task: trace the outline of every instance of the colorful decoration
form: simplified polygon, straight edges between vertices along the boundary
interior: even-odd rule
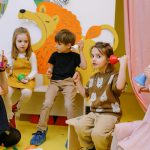
[[[113,34],[114,38],[114,43],[113,48],[114,52],[118,46],[119,40],[118,35],[116,31],[112,26],[108,25],[103,25],[99,26],[93,26],[90,28],[89,29],[86,34],[85,39],[92,39],[97,37],[100,36],[102,30],[106,30],[105,29],[109,31]]]
[[[106,24],[94,26],[96,25],[94,25],[89,28],[85,36],[82,36],[82,31],[80,23],[75,15],[71,12],[64,8],[57,5],[52,2],[44,2],[40,2],[40,0],[37,2],[39,2],[37,7],[36,12],[33,12],[25,10],[20,10],[19,14],[18,15],[19,19],[27,19],[35,22],[41,31],[42,35],[40,40],[32,46],[35,53],[37,57],[38,67],[39,74],[40,73],[46,73],[48,66],[47,62],[50,56],[55,50],[55,43],[54,38],[57,32],[62,29],[66,28],[70,30],[74,33],[76,33],[76,40],[77,42],[82,39],[84,39],[83,40],[85,44],[83,52],[88,61],[90,58],[89,50],[92,45],[96,42],[92,39],[99,37],[100,36],[102,31],[106,30],[110,31],[113,35],[114,36],[114,40],[113,49],[116,50],[119,41],[117,32],[115,30],[112,26]],[[83,80],[84,85],[86,83],[90,75],[94,73],[95,69],[93,72],[93,70],[89,60],[88,63],[88,68],[85,70],[77,69],[79,70],[81,74],[86,75]]]
[[[2,146],[0,146],[0,150],[8,150],[2,143]],[[17,150],[19,149],[15,146],[11,147],[13,148],[9,148],[9,150]]]
[[[46,73],[48,66],[47,62],[50,56],[55,50],[55,44],[54,37],[56,33],[60,30],[64,28],[66,28],[70,30],[74,33],[76,33],[76,40],[79,41],[82,37],[81,38],[82,33],[80,23],[74,14],[71,12],[53,3],[49,2],[43,2],[38,5],[36,14],[32,12],[25,10],[27,11],[22,10],[22,12],[20,11],[18,15],[19,19],[28,19],[33,21],[37,24],[41,31],[42,35],[40,41],[34,44],[32,47],[37,57],[38,67],[39,74],[40,73]]]
[[[0,0],[0,17],[3,15],[7,6],[8,0]]]
[[[67,5],[69,2],[69,0],[51,0],[51,2],[53,2],[58,5],[62,7],[64,6],[62,5]]]
[[[45,0],[34,0],[34,2],[35,2],[37,6],[42,2]]]
[[[52,2],[62,7],[64,6],[62,5],[67,5],[69,2],[69,0],[34,0],[37,6],[42,2]]]

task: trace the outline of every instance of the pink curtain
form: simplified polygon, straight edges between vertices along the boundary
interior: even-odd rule
[[[129,62],[128,64],[131,83],[136,95],[138,98],[140,104],[144,110],[147,110],[148,106],[150,103],[150,94],[143,93],[139,94],[138,92],[138,88],[134,80],[134,77],[143,72],[145,67],[149,65],[150,63],[150,0],[124,0],[124,9],[125,29],[125,40],[126,52],[129,57]]]

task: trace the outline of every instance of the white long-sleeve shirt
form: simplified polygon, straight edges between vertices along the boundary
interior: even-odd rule
[[[27,76],[28,79],[31,80],[34,78],[35,78],[35,77],[37,73],[37,60],[35,55],[32,51],[31,56],[29,60],[31,64],[31,71]],[[18,58],[25,58],[25,53],[19,53],[18,56]],[[13,66],[14,60],[13,58],[9,65],[12,66]]]

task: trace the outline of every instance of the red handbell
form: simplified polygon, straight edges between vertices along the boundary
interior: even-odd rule
[[[119,60],[119,58],[117,56],[113,55],[111,55],[109,59],[110,63],[112,64],[116,64]]]

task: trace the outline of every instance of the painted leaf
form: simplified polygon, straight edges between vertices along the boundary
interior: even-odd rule
[[[86,38],[85,36],[86,39],[90,39],[98,37],[101,33],[101,27],[99,26],[93,26],[89,28],[86,34]]]

